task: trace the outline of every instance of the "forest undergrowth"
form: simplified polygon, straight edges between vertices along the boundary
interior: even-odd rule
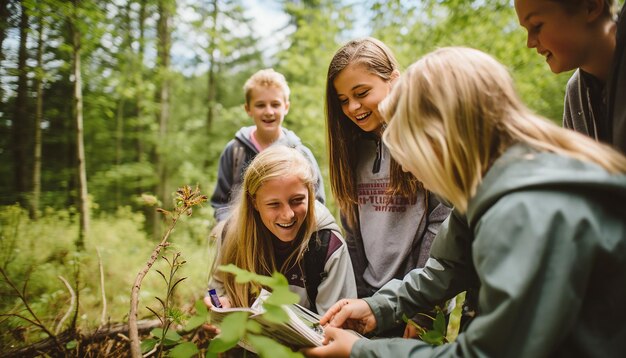
[[[89,236],[83,251],[78,252],[74,246],[78,235],[76,211],[70,210],[46,210],[38,221],[29,220],[28,212],[18,206],[0,207],[0,312],[0,350],[3,356],[18,352],[20,356],[36,356],[44,353],[53,356],[127,356],[129,351],[128,332],[128,320],[131,288],[136,275],[146,264],[151,252],[160,240],[146,234],[143,214],[124,207],[113,214],[102,213],[94,215]],[[212,262],[212,249],[207,240],[212,218],[209,208],[197,207],[192,217],[187,217],[174,229],[169,243],[146,276],[141,286],[138,309],[139,329],[142,338],[149,337],[153,328],[160,324],[151,310],[159,310],[159,300],[165,299],[167,288],[159,272],[167,274],[170,270],[167,259],[179,253],[178,261],[185,263],[177,268],[176,276],[185,280],[171,293],[169,313],[174,316],[181,326],[194,312],[194,303],[204,296],[209,269]],[[202,332],[195,332],[186,338],[202,345]],[[50,342],[50,333],[59,341]],[[29,352],[24,347],[33,348]]]

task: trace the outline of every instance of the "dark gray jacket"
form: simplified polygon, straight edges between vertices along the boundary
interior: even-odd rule
[[[230,203],[232,196],[240,186],[242,182],[245,169],[250,162],[258,153],[258,151],[251,141],[250,137],[256,126],[242,127],[235,135],[235,138],[228,143],[220,156],[220,160],[218,168],[218,178],[215,189],[210,201],[211,205],[214,209],[214,216],[218,222],[226,219],[228,215]],[[323,181],[319,167],[315,158],[310,149],[303,144],[298,136],[292,131],[282,128],[283,134],[274,144],[280,144],[285,145],[299,149],[311,162],[318,177],[318,181],[316,185],[316,199],[322,203],[325,203],[325,197]]]

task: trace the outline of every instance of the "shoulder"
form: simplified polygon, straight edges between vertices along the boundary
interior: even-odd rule
[[[580,88],[581,78],[580,69],[577,69],[572,75],[569,79],[566,86],[566,94],[569,94],[578,93]]]

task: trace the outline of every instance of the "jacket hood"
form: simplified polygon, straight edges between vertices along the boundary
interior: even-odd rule
[[[246,126],[248,127],[243,127],[238,130],[235,135],[235,138],[241,142],[254,152],[258,152],[250,139],[252,134],[256,128],[256,126]],[[283,134],[276,143],[278,143],[289,146],[293,147],[297,147],[301,145],[301,140],[294,132],[289,130],[285,128],[280,128]]]
[[[315,215],[317,223],[317,230],[329,229],[334,231],[338,233],[341,233],[340,229],[331,213],[323,204],[316,200],[315,203]]]
[[[514,145],[495,161],[493,165],[487,172],[478,188],[475,196],[468,203],[467,219],[472,227],[477,222],[485,211],[504,195],[520,190],[539,190],[546,189],[584,193],[590,197],[609,197],[614,198],[615,202],[622,203],[626,201],[626,175],[611,174],[597,164],[581,161],[574,158],[547,152],[541,152],[524,145]]]

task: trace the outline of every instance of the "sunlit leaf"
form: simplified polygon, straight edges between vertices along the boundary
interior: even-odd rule
[[[245,312],[233,312],[225,317],[220,326],[221,333],[213,339],[208,347],[209,351],[216,353],[223,352],[235,346],[240,339],[245,335],[246,323],[249,314]]]
[[[151,351],[156,345],[159,341],[159,340],[154,338],[150,338],[142,341],[141,344],[140,349],[141,347],[141,352],[144,353]]]
[[[194,343],[190,342],[184,342],[179,344],[167,353],[169,357],[176,358],[188,358],[196,355],[199,351],[197,347]]]
[[[273,291],[269,298],[264,302],[267,304],[279,305],[286,304],[293,304],[299,302],[301,296],[289,290],[288,284],[285,280],[285,285],[277,286],[273,287]]]
[[[300,352],[294,352],[289,348],[269,338],[262,336],[252,335],[248,335],[247,338],[250,343],[257,351],[260,357],[265,358],[294,358],[298,357],[300,358],[304,357]]]

